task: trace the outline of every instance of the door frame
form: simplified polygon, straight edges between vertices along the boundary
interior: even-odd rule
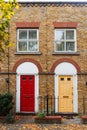
[[[39,103],[38,99],[39,95],[39,73],[38,75],[39,71],[38,68],[34,63],[30,62],[24,62],[18,66],[16,70],[17,75],[16,76],[16,112],[19,113],[20,113],[20,76],[23,75],[34,75],[35,77],[35,113],[37,113],[39,109]],[[29,113],[31,112],[26,112]]]
[[[39,84],[38,82],[39,76],[38,74],[30,74],[22,73],[24,74],[20,73],[22,74],[17,74],[16,81],[17,81],[16,84],[17,82],[16,87],[16,112],[20,113],[21,112],[20,109],[20,82],[21,84],[20,79],[21,75],[34,75],[35,77],[35,98],[34,96],[35,100],[35,104],[34,109],[35,107],[35,113],[39,112],[38,111],[38,103],[39,89],[38,85],[39,87],[38,83]],[[27,111],[26,113],[28,113]],[[30,112],[29,111],[29,113],[30,113]]]

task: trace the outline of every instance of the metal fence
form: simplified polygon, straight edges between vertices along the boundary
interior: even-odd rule
[[[46,113],[46,115],[54,115],[55,111],[55,97],[48,95],[47,95],[43,97],[41,95],[39,98],[39,110],[42,112]]]
[[[55,96],[48,95],[43,97],[41,95],[39,98],[39,111],[46,113],[46,115],[54,115],[55,113],[55,100],[59,100],[60,99],[53,97]],[[86,97],[82,96],[84,97],[78,98],[78,109],[79,113],[86,114],[87,114],[87,97]]]
[[[87,97],[84,97],[83,95],[83,105],[82,103],[83,107],[83,114],[87,114]]]

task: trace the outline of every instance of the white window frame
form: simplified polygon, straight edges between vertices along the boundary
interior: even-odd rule
[[[29,52],[31,53],[32,52],[39,52],[39,30],[37,29],[27,29],[23,28],[25,29],[17,29],[17,52],[26,52],[24,53]],[[18,45],[20,40],[21,41],[27,41],[27,47],[28,49],[28,42],[31,41],[32,40],[33,41],[37,41],[37,45],[38,47],[37,51],[30,51],[27,49],[27,51],[20,51]],[[28,40],[24,39],[19,40],[19,30],[24,30],[28,31],[33,30],[37,31],[37,39],[31,39],[29,40],[28,36],[27,35],[27,39]],[[27,34],[28,34],[28,33],[27,32]]]
[[[77,47],[76,36],[76,29],[59,29],[55,29],[55,36],[56,36],[56,31],[64,31],[64,36],[64,40],[57,40],[59,41],[63,41],[64,43],[64,47],[65,45],[64,50],[66,47],[66,42],[68,41],[76,43],[75,44],[75,46],[74,51],[69,51],[63,50],[65,51],[60,51],[56,50],[56,37],[55,37],[54,46],[54,51],[57,52],[76,52],[77,51]],[[65,38],[66,36],[66,32],[67,30],[72,31],[73,30],[74,32],[74,40],[70,40],[72,39],[68,40]]]

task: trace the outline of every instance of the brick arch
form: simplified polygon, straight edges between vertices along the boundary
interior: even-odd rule
[[[21,59],[15,63],[15,64],[12,71],[15,72],[16,72],[17,67],[21,64],[25,62],[31,62],[35,64],[38,68],[39,72],[42,72],[42,68],[38,61],[35,60],[30,58],[24,58],[26,59]]]
[[[54,71],[57,65],[63,62],[67,62],[73,64],[77,70],[77,72],[80,72],[81,70],[79,66],[76,62],[76,61],[73,60],[68,58],[63,58],[61,59],[60,59],[56,61],[55,62],[51,68],[51,72],[55,72]]]

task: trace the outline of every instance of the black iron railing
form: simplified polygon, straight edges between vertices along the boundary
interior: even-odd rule
[[[55,96],[47,95],[46,96],[42,97],[44,96],[40,96],[39,99],[39,111],[47,113],[45,114],[47,115],[54,115],[55,113],[55,100],[59,100],[60,99],[53,97]],[[78,113],[87,114],[87,97],[86,97],[82,96],[84,97],[78,98]]]
[[[55,98],[49,95],[47,95],[43,97],[41,95],[39,98],[39,109],[41,110],[38,110],[47,114],[45,115],[51,115],[55,113]]]

